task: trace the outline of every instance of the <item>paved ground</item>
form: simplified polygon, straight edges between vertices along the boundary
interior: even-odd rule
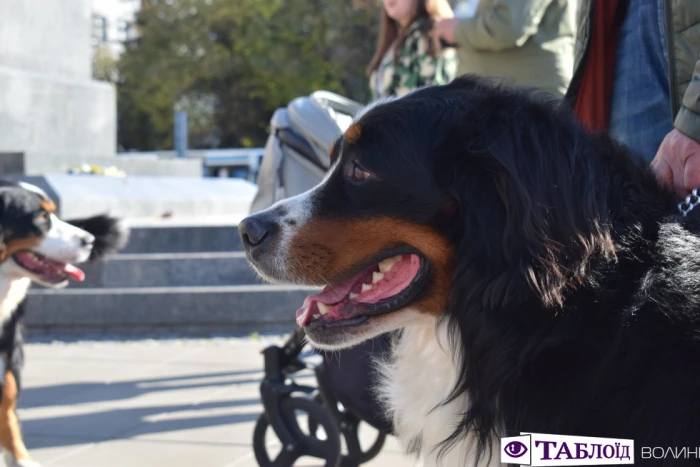
[[[258,350],[276,339],[265,337],[261,339],[171,339],[123,341],[33,342],[26,347],[27,359],[20,413],[26,443],[33,454],[44,466],[79,467],[210,467],[257,466],[250,445],[254,423],[261,411],[258,396],[258,382],[262,375],[262,360]],[[377,467],[411,466],[411,462],[401,455],[395,440],[390,439],[379,457],[367,465]],[[297,465],[320,465],[300,460]]]

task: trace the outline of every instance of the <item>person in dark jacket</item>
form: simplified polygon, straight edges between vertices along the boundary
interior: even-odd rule
[[[673,186],[681,197],[700,185],[700,1],[694,0],[581,0],[574,75],[565,98],[585,125],[595,131],[606,131],[649,161],[661,179]]]

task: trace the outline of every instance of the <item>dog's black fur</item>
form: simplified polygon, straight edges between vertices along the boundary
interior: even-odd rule
[[[128,230],[121,225],[119,219],[105,214],[99,214],[91,217],[69,220],[67,222],[88,232],[96,237],[93,246],[88,262],[94,262],[102,260],[125,247],[129,236]],[[12,316],[2,327],[0,331],[0,355],[5,355],[15,376],[19,387],[21,388],[21,372],[24,362],[24,336],[23,319],[25,314],[27,298],[25,298],[18,306]]]
[[[25,189],[13,181],[0,179],[0,239],[5,242],[28,237],[45,235],[49,227],[49,223],[37,221],[37,216],[43,209],[41,202],[47,200],[36,193]],[[95,238],[89,259],[90,262],[97,261],[117,252],[125,246],[129,236],[128,229],[123,226],[118,218],[103,214],[65,221],[92,234]],[[12,315],[0,328],[0,356],[12,371],[21,389],[21,372],[24,362],[24,342],[23,319],[26,307],[26,297],[18,306]]]
[[[23,365],[23,320],[26,296],[30,281],[38,282],[47,286],[58,287],[66,285],[70,273],[60,268],[68,267],[64,261],[80,262],[96,260],[123,247],[128,237],[128,230],[122,227],[118,219],[105,215],[101,215],[73,221],[78,230],[70,227],[56,216],[56,204],[38,187],[23,183],[0,180],[0,279],[3,285],[0,336],[0,439],[7,463],[14,465],[28,461],[31,457],[24,444],[16,412],[17,401],[22,387],[21,372]]]
[[[409,246],[429,262],[430,280],[404,307],[438,318],[451,332],[450,347],[459,368],[452,399],[468,393],[469,406],[454,414],[459,421],[453,435],[436,448],[449,449],[454,443],[476,435],[479,442],[478,462],[499,454],[488,450],[500,436],[524,432],[634,439],[637,464],[642,464],[641,447],[694,448],[700,446],[700,208],[682,217],[672,189],[662,186],[646,163],[604,135],[587,133],[561,101],[535,91],[502,87],[467,75],[448,85],[424,88],[397,99],[368,108],[334,147],[332,172],[321,185],[303,197],[303,209],[309,213],[299,229],[284,202],[242,222],[240,228],[249,259],[266,277],[311,284],[339,282],[387,257],[383,249]],[[330,324],[322,318],[304,325],[311,340],[340,348],[359,336],[372,336],[367,323],[389,323],[396,309]],[[697,458],[647,461],[667,465],[697,464]],[[291,246],[281,254],[280,231],[286,232]],[[356,264],[338,266],[339,258]]]
[[[504,88],[466,76],[445,86],[427,88],[370,110],[360,119],[363,146],[361,159],[380,181],[374,188],[375,209],[392,216],[433,223],[455,246],[457,255],[446,318],[453,332],[452,346],[462,355],[460,378],[453,395],[469,393],[471,403],[444,449],[471,430],[479,435],[482,456],[491,438],[523,431],[635,439],[638,455],[640,447],[696,447],[700,436],[700,211],[681,218],[673,192],[660,184],[646,164],[606,136],[588,134],[560,102],[533,91]],[[454,221],[436,223],[441,206],[451,199],[458,207]],[[403,190],[385,182],[386,194],[378,193],[384,180],[404,180]],[[407,191],[403,204],[389,202]]]

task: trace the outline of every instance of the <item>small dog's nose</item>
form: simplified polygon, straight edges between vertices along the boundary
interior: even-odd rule
[[[243,244],[246,249],[258,246],[267,238],[272,230],[273,226],[271,223],[255,216],[250,216],[241,222],[238,227]]]
[[[89,234],[86,235],[81,237],[80,240],[81,247],[92,247],[96,238],[93,235]]]

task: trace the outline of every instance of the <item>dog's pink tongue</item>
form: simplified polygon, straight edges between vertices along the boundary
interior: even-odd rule
[[[318,294],[307,297],[304,301],[303,306],[296,311],[296,320],[299,327],[304,326],[308,323],[312,316],[311,310],[314,303],[319,302],[329,305],[332,305],[341,302],[350,292],[353,286],[356,284],[358,275],[345,281],[332,285],[328,285]]]
[[[303,305],[296,312],[296,321],[298,326],[301,327],[305,326],[310,320],[312,315],[311,310],[313,303],[313,298],[309,295],[304,301]]]
[[[63,270],[67,276],[76,281],[81,282],[85,279],[85,274],[82,270],[71,264],[66,263]]]

